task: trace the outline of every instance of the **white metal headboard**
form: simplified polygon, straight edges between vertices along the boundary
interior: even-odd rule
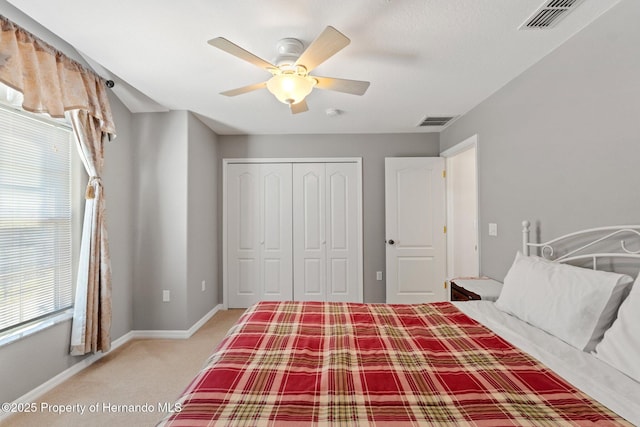
[[[629,237],[640,239],[640,225],[609,226],[582,230],[564,235],[542,243],[534,243],[530,242],[530,222],[526,220],[522,222],[522,250],[524,255],[529,255],[531,247],[540,251],[540,256],[558,262],[567,262],[585,260],[591,260],[594,269],[596,269],[598,259],[605,258],[631,258],[640,259],[640,249],[634,251],[628,248],[625,242],[621,237]],[[592,239],[577,248],[570,250],[562,255],[554,258],[554,248],[564,243],[568,243],[579,238]],[[613,251],[602,252],[598,252],[596,246],[603,243],[617,242],[619,242],[619,248]]]

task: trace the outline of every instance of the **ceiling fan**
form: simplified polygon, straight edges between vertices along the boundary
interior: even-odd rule
[[[280,101],[290,106],[292,114],[308,111],[308,106],[304,98],[315,88],[330,90],[357,95],[363,95],[369,86],[370,82],[308,75],[312,70],[342,49],[350,43],[350,39],[331,26],[327,26],[323,32],[303,51],[303,43],[296,39],[288,38],[280,40],[277,45],[279,55],[275,65],[262,59],[224,38],[220,37],[209,40],[209,44],[261,68],[272,74],[271,78],[267,81],[230,90],[220,93],[226,96],[235,96],[259,89],[266,88]]]

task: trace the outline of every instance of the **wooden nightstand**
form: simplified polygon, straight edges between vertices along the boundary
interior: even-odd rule
[[[492,301],[497,300],[502,288],[502,283],[490,278],[456,278],[450,280],[451,286],[451,301],[487,300]]]

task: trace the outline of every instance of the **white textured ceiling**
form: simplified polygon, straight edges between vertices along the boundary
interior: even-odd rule
[[[123,86],[131,85],[141,93],[137,98],[121,91],[121,99],[133,112],[156,111],[162,108],[193,111],[218,134],[394,133],[440,131],[440,127],[426,129],[415,127],[426,116],[458,116],[464,114],[593,21],[619,0],[585,0],[553,29],[520,31],[518,27],[543,4],[543,0],[248,0],[231,1],[211,0],[115,0],[108,2],[93,0],[8,0],[15,6],[72,45],[104,74],[110,76]],[[218,94],[222,91],[263,81],[271,76],[264,71],[207,44],[208,39],[223,36],[265,60],[274,61],[276,41],[293,36],[308,45],[327,25],[332,25],[351,39],[351,44],[321,65],[311,74],[372,82],[368,92],[363,97],[316,89],[307,98],[310,112],[293,115],[265,89],[230,98]],[[341,110],[345,113],[331,118],[324,113],[329,107]]]

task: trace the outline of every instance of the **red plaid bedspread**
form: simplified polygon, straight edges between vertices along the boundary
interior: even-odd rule
[[[246,426],[341,425],[348,426],[365,425],[386,426],[449,425],[482,426],[631,425],[573,387],[535,360],[462,313],[450,303],[407,305],[297,302],[262,302],[247,310],[221,343],[178,401],[182,410],[167,416],[159,426],[188,426],[239,425]]]

